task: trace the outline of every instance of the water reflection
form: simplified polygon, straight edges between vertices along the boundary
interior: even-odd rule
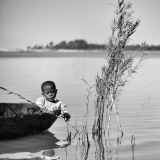
[[[25,137],[15,139],[7,140],[0,141],[0,159],[32,159],[36,160],[36,159],[40,160],[51,159],[61,159],[61,157],[60,156],[55,154],[55,149],[64,148],[71,144],[68,142],[68,138],[57,145],[56,143],[61,141],[55,137],[51,132],[47,131],[47,132],[37,134]]]
[[[92,138],[93,138],[95,146],[95,160],[111,160],[115,159],[113,160],[118,160],[118,154],[119,148],[121,145],[122,137],[124,136],[118,136],[117,138],[113,139],[112,139],[104,134],[98,135],[93,134]],[[114,144],[113,142],[114,139]]]
[[[101,136],[95,136],[93,137],[96,148],[95,151],[95,160],[104,160],[105,159],[105,155],[103,154],[105,154],[105,150],[103,141],[103,137]]]
[[[132,155],[132,160],[135,160],[134,156],[135,144],[135,137],[136,136],[132,135],[131,142]]]

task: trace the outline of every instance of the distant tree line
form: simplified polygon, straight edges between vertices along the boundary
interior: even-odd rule
[[[159,51],[160,49],[160,45],[146,45],[145,48],[145,50],[152,51]],[[125,49],[128,50],[137,50],[142,46],[138,45],[128,45],[128,47],[127,45]]]
[[[36,45],[32,47],[28,46],[28,48],[26,49],[31,50],[35,50],[46,49],[50,50],[65,49],[70,49],[85,50],[90,50],[99,49],[101,50],[105,49],[105,45],[103,43],[102,45],[98,44],[89,44],[84,40],[76,40],[72,41],[68,41],[70,42],[63,41],[58,44],[53,45],[55,44],[52,42],[51,42],[45,46],[41,45]]]
[[[27,48],[28,52],[30,50],[43,50],[41,49],[50,50],[65,49],[69,49],[86,50],[105,50],[105,44],[98,44],[88,43],[84,40],[76,40],[72,41],[68,41],[70,42],[63,41],[59,43],[54,45],[54,44],[55,43],[51,42],[45,46],[41,45],[35,45],[32,47],[28,46]],[[148,50],[158,50],[156,51],[160,50],[160,45],[155,45],[157,46],[151,45],[146,45],[145,49]],[[136,50],[140,48],[140,45],[129,45],[124,49],[129,50]]]

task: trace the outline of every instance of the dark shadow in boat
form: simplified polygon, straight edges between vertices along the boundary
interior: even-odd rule
[[[26,152],[35,153],[44,150],[49,150],[59,148],[63,148],[68,146],[69,144],[68,142],[67,145],[64,141],[64,145],[59,146],[59,145],[55,144],[59,141],[51,132],[47,131],[45,132],[28,136],[25,137],[8,140],[1,140],[0,143],[0,155],[3,154],[7,154],[7,153],[11,154],[15,153]]]

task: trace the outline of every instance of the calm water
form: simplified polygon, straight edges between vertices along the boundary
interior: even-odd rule
[[[95,76],[100,70],[105,61],[102,53],[98,56],[91,56],[91,53],[86,53],[85,56],[68,56],[42,57],[41,58],[35,57],[30,58],[26,57],[7,58],[0,57],[0,86],[4,87],[19,94],[34,102],[42,94],[40,89],[41,83],[47,80],[52,80],[56,83],[58,90],[57,98],[64,102],[67,105],[72,117],[70,123],[74,125],[77,117],[77,124],[79,127],[83,124],[83,120],[86,109],[86,92],[87,85],[82,80],[83,77],[90,85],[94,84]],[[133,159],[138,160],[160,160],[160,99],[160,55],[149,52],[148,59],[144,61],[143,65],[138,71],[138,73],[129,78],[129,82],[121,94],[118,104],[118,111],[124,133],[121,144],[118,148],[118,152],[114,152],[116,148],[117,128],[117,122],[114,110],[112,116],[111,130],[110,137],[111,151],[112,158],[120,160],[129,160]],[[6,141],[0,141],[0,159],[60,159],[77,160],[81,159],[81,150],[79,146],[76,150],[77,143],[75,139],[70,146],[66,140],[67,134],[67,127],[66,123],[58,119],[55,124],[48,130],[50,131],[44,133]],[[89,138],[91,145],[89,152],[88,160],[92,160],[95,159],[95,152],[96,148],[91,133],[94,117],[95,88],[93,88],[93,92],[90,99],[88,123],[89,133]],[[142,103],[147,97],[148,93],[150,95],[150,99],[145,104],[141,112],[140,117],[136,126],[135,135],[136,140],[135,142],[134,153],[132,149],[131,144],[132,129],[137,116],[137,112]],[[0,102],[23,102],[19,99],[16,96],[8,95],[4,91],[0,91]],[[69,128],[73,136],[75,132],[70,126]]]

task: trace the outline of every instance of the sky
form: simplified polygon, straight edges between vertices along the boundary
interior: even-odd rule
[[[115,6],[117,5],[117,0],[0,0],[0,48],[18,48],[25,49],[29,46],[40,45],[44,45],[44,46],[50,42],[56,44],[64,40],[68,42],[69,41],[77,39],[83,39],[90,43],[104,44],[111,32],[110,24],[114,17]],[[160,4],[160,0],[133,0],[129,2],[133,4],[132,8],[135,12],[133,15],[135,19],[140,18],[141,22],[137,29],[137,31],[133,34],[132,39],[129,44],[140,44],[145,41],[150,45],[160,45],[160,18],[159,20],[160,10],[159,8]]]

